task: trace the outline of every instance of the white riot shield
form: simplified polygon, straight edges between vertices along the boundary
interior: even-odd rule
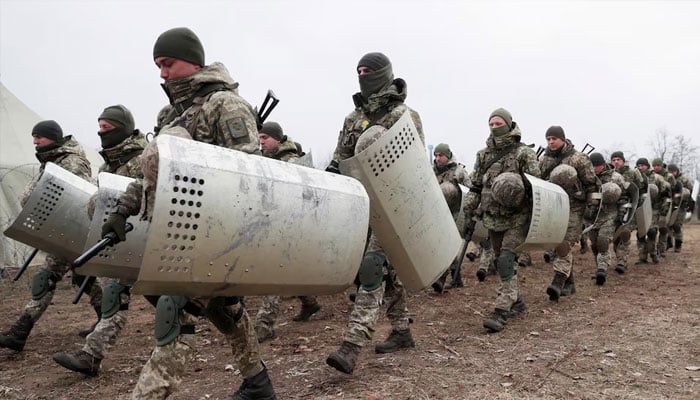
[[[700,193],[700,183],[698,180],[694,180],[694,181],[691,193],[691,200],[696,201],[697,201],[698,197],[698,196]]]
[[[8,237],[38,249],[65,259],[71,261],[78,257],[82,252],[85,245],[90,223],[87,212],[87,206],[90,198],[97,190],[96,186],[77,176],[53,163],[46,163],[45,168],[27,202],[14,222],[4,233]]]
[[[639,201],[639,196],[640,196],[638,187],[634,183],[628,182],[628,185],[626,189],[626,192],[630,199],[627,203],[622,206],[626,211],[622,219],[622,225],[627,225],[634,220],[636,211]]]
[[[560,186],[524,173],[532,189],[531,197],[533,204],[528,233],[524,243],[515,249],[519,252],[537,250],[549,250],[564,241],[569,219],[569,196]]]
[[[313,160],[312,156],[311,151],[309,151],[303,156],[298,158],[292,159],[288,162],[303,166],[311,168],[314,168]]]
[[[650,227],[652,222],[652,204],[651,195],[649,189],[648,189],[646,194],[643,196],[644,198],[642,203],[637,209],[635,213],[637,231],[642,234],[646,234]]]
[[[160,135],[155,139],[158,147],[159,164],[155,200],[143,261],[133,292],[140,294],[178,294],[194,297],[245,295],[311,295],[336,293],[352,285],[362,259],[369,221],[369,200],[363,187],[351,178],[220,147],[167,135]]]
[[[464,238],[464,225],[465,227],[464,208],[469,188],[465,187],[464,185],[458,184],[462,195],[460,208],[459,213],[457,220],[457,225],[460,235]],[[478,220],[475,225],[471,240],[473,243],[478,244],[484,240],[488,239],[488,231],[483,224],[482,220]]]
[[[132,217],[127,221],[134,226],[132,231],[127,233],[126,240],[103,250],[76,271],[82,275],[117,278],[124,283],[132,283],[136,281],[141,266],[147,238],[148,223],[137,217]],[[95,203],[95,209],[86,242],[84,251],[86,251],[101,239],[101,229],[108,216],[116,210],[118,198],[125,192],[127,187],[135,179],[108,173],[99,173],[98,178],[99,185]]]
[[[363,184],[369,195],[371,207],[370,224],[389,260],[407,289],[418,290],[430,285],[448,268],[460,249],[462,240],[427,157],[417,130],[408,111],[397,122],[374,142],[353,157],[340,162],[341,173],[357,178]]]

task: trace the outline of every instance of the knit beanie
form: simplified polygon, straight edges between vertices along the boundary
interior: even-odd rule
[[[547,130],[545,134],[545,138],[548,137],[555,137],[564,140],[566,139],[564,129],[560,126],[550,126]]]
[[[660,158],[654,158],[652,162],[652,166],[662,166],[663,164],[663,160]]]
[[[591,162],[593,166],[600,166],[605,164],[605,160],[602,154],[597,152],[593,153],[589,156]]]
[[[50,139],[54,141],[60,141],[63,137],[63,132],[61,127],[56,121],[52,120],[46,120],[38,123],[33,127],[32,132],[32,136],[36,135],[42,137]]]
[[[639,158],[636,163],[637,167],[639,165],[644,165],[648,167],[649,168],[651,167],[647,158],[642,158],[644,157],[640,158]]]
[[[154,45],[153,52],[153,56],[154,60],[159,57],[170,57],[189,62],[203,67],[205,63],[204,49],[197,35],[191,29],[184,27],[179,27],[165,31],[159,36]]]
[[[616,151],[611,154],[611,160],[615,158],[619,158],[623,160],[624,161],[626,161],[624,154],[622,151]]]
[[[667,168],[669,172],[680,172],[678,167],[677,165],[672,163],[673,164],[669,164]]]
[[[452,159],[453,154],[452,153],[450,148],[448,144],[444,143],[439,143],[434,149],[434,153],[440,153],[445,155],[448,159]]]
[[[280,142],[284,142],[287,138],[284,134],[281,125],[276,122],[269,121],[271,122],[265,122],[259,132],[267,135],[275,139]]]
[[[375,71],[377,71],[391,64],[390,60],[387,56],[380,52],[372,52],[364,55],[359,61],[356,69],[362,66],[368,67]]]
[[[494,136],[500,136],[506,134],[512,130],[513,122],[512,117],[509,111],[503,108],[498,108],[491,113],[488,120],[490,121],[493,117],[497,116],[501,118],[505,121],[506,125],[500,127],[494,128],[490,128],[491,132]]]
[[[116,126],[123,127],[127,134],[131,134],[135,129],[135,124],[134,119],[132,114],[125,106],[121,105],[114,105],[106,108],[98,118],[98,120],[105,120]]]

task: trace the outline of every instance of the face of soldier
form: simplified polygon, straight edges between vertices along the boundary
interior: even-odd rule
[[[648,168],[647,165],[643,164],[638,164],[637,167],[640,171],[645,172],[647,172]]]
[[[263,154],[267,154],[275,152],[278,148],[281,142],[274,138],[264,133],[259,133],[259,139],[261,147]]]
[[[493,116],[489,121],[489,127],[492,129],[501,127],[506,125],[505,121],[502,117],[498,116]]]
[[[652,167],[655,172],[660,172],[662,170],[662,166],[660,165],[656,165]]]
[[[615,157],[611,159],[611,162],[616,169],[617,169],[624,165],[625,161],[621,158],[617,157]]]
[[[442,166],[448,163],[449,159],[445,154],[439,152],[435,152],[434,155],[435,162],[438,166]]]
[[[675,177],[677,176],[679,171],[673,170],[674,171],[669,170],[669,171],[671,174],[672,175]]]
[[[99,125],[99,131],[97,132],[102,133],[107,132],[116,128],[116,126],[115,126],[106,120],[100,120],[98,121]]]
[[[605,168],[605,167],[604,163],[603,165],[593,166],[594,171],[596,175],[600,174]]]
[[[55,142],[54,140],[44,137],[36,135],[32,135],[33,139],[33,143],[37,149],[38,148],[43,147],[51,144]]]
[[[563,139],[553,136],[546,136],[547,146],[550,151],[554,151],[558,150],[564,146],[565,142]]]
[[[201,69],[200,66],[186,61],[170,57],[159,57],[155,59],[155,63],[160,71],[160,77],[165,81],[181,79],[191,75]]]
[[[369,74],[375,72],[372,68],[365,66],[361,66],[357,68],[358,75],[364,75]]]

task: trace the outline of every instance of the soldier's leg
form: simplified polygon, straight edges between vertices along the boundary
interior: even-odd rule
[[[495,270],[494,262],[495,264],[495,253],[492,246],[491,242],[488,238],[480,243],[482,249],[479,261],[479,265],[476,274],[478,281],[484,281],[489,272],[490,271]]]
[[[97,319],[91,326],[78,332],[80,337],[85,337],[94,330],[101,317],[102,311],[101,312],[102,296],[102,285],[98,282],[99,280],[94,280],[86,287],[85,292],[88,296],[90,300],[90,304],[95,312]],[[88,278],[73,271],[72,274],[72,285],[79,287],[81,286],[84,280]]]
[[[657,264],[659,261],[657,249],[657,239],[658,229],[655,225],[649,228],[647,235],[646,247],[646,251],[652,259],[653,264]]]
[[[299,313],[293,317],[293,321],[299,322],[303,322],[308,321],[310,317],[321,309],[321,307],[317,300],[316,296],[298,296],[301,303],[301,309]]]
[[[596,263],[597,267],[595,277],[597,285],[602,285],[606,282],[607,274],[611,261],[611,257],[610,246],[614,232],[615,226],[613,221],[606,221],[597,231],[595,247],[597,248]]]
[[[397,351],[403,348],[409,348],[416,347],[410,331],[407,303],[407,294],[404,286],[400,280],[396,275],[393,267],[389,266],[387,277],[392,280],[392,285],[386,285],[392,288],[385,291],[384,301],[387,305],[387,316],[391,323],[391,332],[388,338],[384,342],[380,343],[375,346],[375,352],[380,353],[388,353]]]
[[[628,261],[629,251],[631,243],[631,231],[629,226],[622,226],[618,228],[619,231],[614,243],[614,247],[616,258],[616,264],[615,271],[623,275],[626,271]]]
[[[131,396],[132,400],[157,400],[164,399],[177,390],[183,376],[185,365],[190,361],[194,347],[194,318],[183,311],[188,299],[182,296],[162,296],[157,300],[156,309],[156,317],[155,332],[156,346],[147,362],[144,366]]]
[[[665,216],[659,217],[658,222],[658,232],[659,234],[657,244],[657,252],[660,257],[666,257],[666,249],[668,233],[668,227],[666,222],[667,220]]]
[[[261,343],[267,340],[272,339],[275,335],[275,321],[276,321],[280,306],[280,297],[278,296],[268,295],[270,296],[264,296],[260,307],[255,318],[255,326],[254,328],[258,339]]]
[[[683,235],[682,228],[683,224],[679,222],[675,223],[672,228],[673,229],[674,247],[674,252],[679,253],[681,250],[683,239]]]
[[[492,232],[490,236],[497,256],[496,266],[501,280],[501,285],[496,299],[494,312],[491,317],[484,320],[483,326],[490,332],[498,332],[504,329],[507,320],[525,308],[524,301],[520,295],[518,287],[516,263],[517,257],[514,249],[525,240],[527,226],[519,225],[515,228],[502,232]]]
[[[553,272],[553,278],[551,284],[547,287],[546,292],[551,301],[558,301],[564,290],[565,285],[567,287],[566,294],[571,296],[575,291],[573,278],[570,279],[573,269],[573,259],[572,248],[580,240],[582,228],[582,211],[572,210],[569,215],[569,219],[564,239],[555,249],[551,257]]]

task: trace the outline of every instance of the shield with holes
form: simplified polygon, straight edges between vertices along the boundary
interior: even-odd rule
[[[147,237],[148,223],[137,217],[130,217],[129,221],[134,227],[132,231],[127,233],[126,240],[106,248],[81,267],[75,270],[82,275],[117,278],[124,283],[132,283],[136,281],[142,262]],[[135,179],[109,173],[99,173],[98,178],[98,189],[95,201],[95,210],[85,245],[84,252],[102,239],[101,234],[102,226],[111,212],[115,211],[119,197],[125,192],[127,187]]]
[[[68,260],[73,260],[82,253],[90,226],[90,220],[87,213],[87,206],[90,198],[97,190],[96,186],[53,163],[46,163],[45,168],[35,187],[22,210],[11,226],[3,233],[8,237],[38,249]]]
[[[372,143],[354,156],[340,162],[341,173],[357,178],[363,184],[369,195],[371,208],[370,225],[399,277],[408,289],[419,290],[431,284],[447,269],[459,251],[462,242],[451,213],[445,200],[410,114],[406,112],[392,127],[384,132]]]
[[[308,295],[337,293],[352,285],[362,259],[369,219],[369,200],[363,186],[354,179],[305,167],[168,135],[160,135],[155,139],[158,147],[159,165],[154,206],[142,265],[133,292],[141,294],[180,294],[192,297],[201,296],[266,295]]]

